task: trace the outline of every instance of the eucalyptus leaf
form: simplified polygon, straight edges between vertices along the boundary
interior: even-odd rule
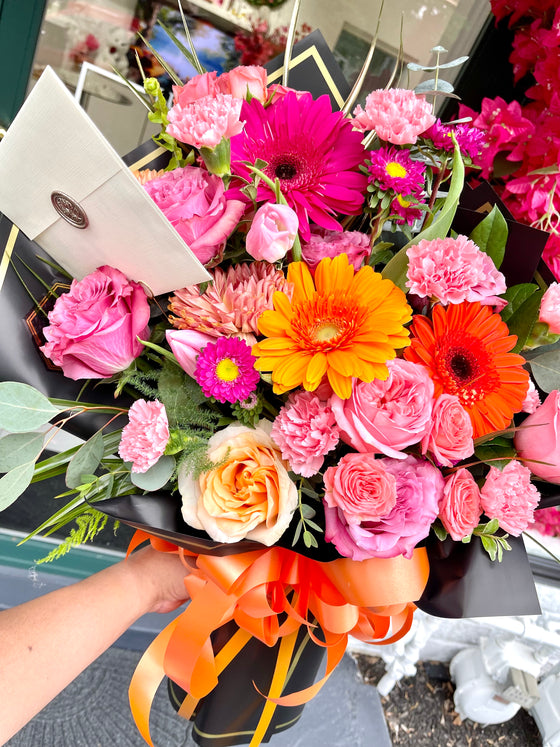
[[[302,516],[306,519],[312,519],[316,515],[316,511],[310,506],[306,504],[302,504],[301,507],[301,512]]]
[[[316,539],[312,533],[308,531],[304,531],[303,536],[304,543],[307,549],[308,548],[315,547],[315,548],[319,546]]]
[[[300,520],[296,526],[292,542],[292,546],[296,545],[301,535],[301,533],[303,526],[302,522]]]
[[[539,287],[533,283],[523,283],[509,287],[503,296],[508,302],[508,304],[501,312],[502,319],[507,323],[509,319],[531,295],[539,290]]]
[[[496,205],[491,211],[474,229],[469,238],[483,251],[493,260],[495,266],[499,269],[503,261],[508,234],[508,229],[506,221]]]
[[[516,335],[518,340],[513,352],[519,353],[523,348],[535,324],[538,320],[541,301],[545,291],[539,290],[527,298],[524,302],[509,319],[507,325],[511,334]]]
[[[459,147],[455,141],[452,169],[452,175],[448,194],[441,209],[440,209],[432,223],[409,242],[390,260],[382,271],[382,276],[393,281],[401,290],[406,291],[408,259],[407,252],[408,248],[415,245],[421,240],[430,240],[446,237],[453,221],[464,184],[464,176],[465,170]]]
[[[7,472],[14,468],[31,461],[35,462],[43,448],[44,438],[44,433],[29,432],[31,433],[24,433],[8,434],[0,439],[0,472]]]
[[[538,386],[543,390],[548,393],[556,389],[560,389],[560,350],[555,350],[539,356],[529,361],[532,373]]]
[[[31,482],[33,475],[35,463],[33,460],[14,468],[6,473],[0,480],[0,511],[2,511],[12,504],[19,496],[23,494]]]
[[[469,59],[468,56],[463,56],[455,59],[451,61],[434,66],[423,66],[417,63],[410,62],[406,65],[408,69],[414,72],[421,72],[419,71],[427,72],[434,71],[438,69],[447,69],[451,68],[456,67],[464,63]]]
[[[104,444],[102,432],[98,431],[87,441],[79,448],[70,461],[66,473],[66,485],[70,488],[76,488],[84,482],[84,475],[93,474],[99,465],[104,453]]]
[[[452,85],[446,81],[439,79],[436,81],[435,79],[431,79],[422,82],[415,87],[414,92],[417,94],[423,94],[439,92],[450,94],[455,90]]]
[[[171,456],[164,456],[158,459],[156,463],[144,473],[137,473],[131,472],[130,478],[132,483],[137,487],[146,491],[155,491],[164,487],[172,476],[175,469],[175,459]]]
[[[43,394],[33,387],[19,382],[0,382],[0,427],[12,433],[20,433],[34,430],[50,421],[59,411]]]

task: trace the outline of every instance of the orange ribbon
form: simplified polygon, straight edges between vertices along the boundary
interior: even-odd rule
[[[369,643],[388,644],[400,639],[410,628],[416,600],[421,596],[428,577],[429,567],[425,548],[416,549],[411,559],[402,557],[353,561],[344,558],[326,563],[321,563],[287,549],[276,547],[226,556],[194,555],[154,538],[149,538],[156,549],[179,552],[190,573],[184,581],[192,600],[186,610],[159,635],[144,654],[133,676],[129,690],[132,713],[140,732],[148,744],[153,747],[149,731],[149,710],[159,683],[166,675],[189,694],[181,713],[191,716],[198,699],[208,695],[217,684],[219,674],[253,635],[271,648],[280,640],[294,640],[301,625],[307,626],[309,634],[316,644],[327,648],[326,675],[312,686],[293,694],[281,696],[289,654],[279,654],[277,667],[265,709],[250,746],[257,747],[266,731],[276,704],[292,706],[305,704],[320,690],[344,655],[349,634]],[[213,631],[232,619],[246,635],[239,645],[233,645],[231,655],[214,657],[210,635]],[[130,546],[136,546],[150,536],[138,532]],[[315,630],[321,630],[324,641],[317,637]],[[309,621],[311,616],[318,624]]]

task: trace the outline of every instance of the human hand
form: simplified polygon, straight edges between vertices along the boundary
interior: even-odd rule
[[[122,561],[123,568],[130,577],[131,582],[137,586],[138,593],[146,607],[145,612],[167,613],[176,609],[189,599],[189,595],[184,584],[184,580],[188,573],[177,553],[156,551],[149,545],[132,553],[126,560]]]

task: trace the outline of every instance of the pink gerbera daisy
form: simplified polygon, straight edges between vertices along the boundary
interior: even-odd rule
[[[220,402],[228,402],[232,403],[244,401],[255,391],[260,377],[254,366],[256,359],[251,353],[251,348],[245,341],[234,337],[229,338],[221,337],[214,343],[208,343],[201,351],[198,357],[195,372],[195,378],[206,397],[213,397]]]
[[[266,108],[256,99],[243,103],[240,119],[245,121],[244,131],[231,139],[231,169],[233,174],[251,181],[252,176],[245,162],[255,163],[259,158],[267,164],[263,170],[272,180],[279,179],[281,190],[288,204],[298,215],[300,232],[305,241],[310,237],[310,220],[326,229],[342,230],[335,214],[355,215],[360,213],[367,184],[366,176],[358,170],[365,157],[361,134],[353,130],[351,122],[340,112],[332,112],[329,96],[322,96],[315,101],[309,93],[301,94],[290,92]],[[258,185],[257,202],[274,200],[274,193],[261,180]],[[239,187],[231,191],[236,198],[247,200]]]
[[[413,194],[422,189],[424,185],[425,164],[412,159],[408,150],[401,150],[391,147],[384,147],[370,153],[371,161],[369,168],[369,181],[383,190],[391,189],[396,193],[403,195]]]

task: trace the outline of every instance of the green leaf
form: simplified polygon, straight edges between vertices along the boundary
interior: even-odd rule
[[[303,526],[303,524],[300,520],[296,526],[293,539],[292,542],[292,547],[296,545],[300,537]]]
[[[44,434],[40,433],[33,432],[29,433],[24,433],[10,434],[0,438],[0,472],[7,472],[14,468],[31,461],[35,461],[43,449]]]
[[[432,526],[433,529],[436,536],[440,541],[444,541],[447,537],[448,533],[440,522],[436,521]]]
[[[306,519],[311,519],[316,515],[316,511],[310,506],[302,503],[301,508],[301,512],[302,516]]]
[[[508,302],[508,304],[501,312],[502,320],[507,323],[509,319],[531,295],[539,290],[538,286],[532,283],[524,283],[509,287],[503,296]]]
[[[512,352],[519,353],[523,348],[535,324],[538,320],[541,301],[545,291],[539,290],[527,298],[510,318],[507,323],[510,333],[517,336],[518,340],[516,345]]]
[[[548,393],[556,389],[560,389],[560,350],[555,350],[544,354],[529,361],[532,373],[539,387]]]
[[[500,267],[503,261],[508,234],[508,229],[506,221],[496,205],[491,211],[476,227],[472,232],[469,237],[474,243],[492,259],[496,268]]]
[[[102,432],[98,431],[87,441],[79,448],[70,461],[66,473],[66,485],[70,488],[76,488],[84,482],[84,476],[93,474],[99,465],[104,453],[104,445]]]
[[[171,456],[161,456],[158,460],[150,469],[143,473],[131,473],[130,478],[133,484],[140,489],[147,491],[155,491],[164,487],[172,476],[175,469],[175,459]]]
[[[311,532],[307,531],[303,532],[303,537],[304,543],[307,548],[311,548],[312,547],[316,548],[318,547],[318,543],[316,539]]]
[[[423,66],[417,63],[410,62],[407,64],[407,68],[412,71],[418,72],[423,71],[434,71],[439,69],[450,68],[454,67],[459,66],[468,60],[470,58],[467,56],[462,56],[449,62],[440,64],[436,66]]]
[[[49,422],[51,418],[58,414],[59,410],[51,404],[47,397],[33,387],[22,383],[14,382],[0,382],[0,427],[10,432],[17,433],[32,431]]]
[[[484,548],[490,557],[493,562],[496,558],[498,548],[498,544],[495,538],[482,535],[480,536]]]
[[[511,440],[499,437],[494,439],[479,446],[475,450],[475,454],[478,459],[483,462],[502,470],[510,461],[516,457],[516,452]]]
[[[454,89],[452,85],[444,80],[438,79],[437,81],[434,79],[429,79],[418,84],[413,91],[417,94],[425,94],[439,92],[448,93],[452,93]]]
[[[497,518],[492,518],[488,523],[484,525],[480,525],[481,529],[481,533],[487,535],[493,535],[499,528],[499,522]]]
[[[308,519],[307,521],[306,519],[306,526],[307,526],[316,531],[320,533],[323,533],[323,528],[313,521]]]
[[[30,484],[32,479],[35,465],[35,461],[33,460],[14,468],[6,473],[0,480],[0,511],[2,511],[12,504],[27,488]]]
[[[448,194],[441,208],[430,225],[423,230],[402,248],[387,264],[381,273],[383,277],[392,280],[403,292],[407,291],[406,283],[408,262],[407,251],[410,246],[415,246],[421,239],[428,240],[446,237],[450,229],[457,208],[464,183],[464,176],[465,170],[458,145],[455,143],[454,155],[452,165],[452,175]]]

